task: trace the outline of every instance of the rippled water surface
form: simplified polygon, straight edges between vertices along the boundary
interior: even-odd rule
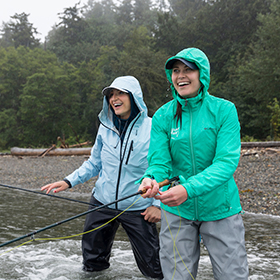
[[[29,241],[30,237],[17,241],[0,248],[0,280],[9,280],[13,279],[30,280],[51,279],[62,280],[73,279],[77,280],[81,279],[108,280],[116,279],[121,280],[132,279],[139,280],[146,279],[139,271],[134,260],[129,241],[121,227],[117,233],[113,248],[111,259],[111,267],[105,271],[96,273],[87,273],[82,271],[82,262],[80,237],[59,240],[45,241],[33,241],[20,247],[24,242]],[[53,224],[86,211],[88,206],[82,204],[61,200],[54,198],[4,188],[0,186],[0,244]],[[259,279],[272,280],[280,279],[280,217],[261,215],[247,213],[243,216],[246,229],[246,243],[250,272],[250,279],[255,280]],[[78,218],[34,235],[35,238],[60,237],[82,233],[85,216]],[[210,261],[206,251],[202,247],[202,253],[197,280],[206,280],[213,279]],[[63,196],[85,201],[90,200],[88,195],[68,193],[63,193]]]

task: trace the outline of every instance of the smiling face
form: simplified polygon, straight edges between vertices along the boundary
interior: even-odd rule
[[[199,78],[199,70],[194,70],[190,68],[182,62],[180,61],[176,61],[173,66],[172,71],[172,81],[175,88],[178,93],[181,97],[195,97],[198,93],[200,86],[201,86]]]
[[[116,89],[112,89],[109,94],[108,96],[109,100],[109,103],[113,109],[116,115],[121,119],[128,119],[130,115],[131,111],[131,104],[129,94]]]

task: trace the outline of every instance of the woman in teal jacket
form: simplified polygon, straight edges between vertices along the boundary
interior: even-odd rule
[[[154,197],[161,201],[162,213],[160,240],[160,256],[164,279],[192,279],[196,277],[200,253],[199,239],[200,235],[208,250],[212,264],[215,279],[248,279],[248,268],[244,237],[244,226],[240,215],[241,209],[238,189],[234,180],[233,175],[238,165],[240,154],[240,126],[236,109],[233,103],[210,95],[208,91],[210,82],[210,65],[207,57],[202,51],[196,48],[187,48],[167,60],[165,67],[167,78],[171,85],[172,94],[174,99],[161,107],[154,115],[152,120],[151,139],[148,157],[149,166],[144,175],[140,189],[147,189],[145,197]],[[159,190],[158,182],[178,175],[180,179],[177,185]]]
[[[98,175],[98,178],[93,189],[90,209],[119,199],[137,192],[139,185],[134,183],[142,177],[148,165],[147,156],[150,139],[151,118],[147,114],[147,108],[143,100],[143,94],[138,80],[131,76],[122,76],[115,79],[110,86],[103,89],[104,100],[102,110],[99,115],[100,124],[96,139],[91,151],[90,158],[77,169],[63,180],[44,186],[42,190],[58,192],[65,190],[78,184],[83,183]],[[159,201],[153,198],[147,199],[134,196],[128,199],[115,203],[106,208],[88,214],[85,221],[84,232],[90,231],[98,227],[98,229],[83,235],[82,241],[83,259],[83,270],[88,271],[100,271],[108,268],[113,243],[116,232],[120,223],[128,235],[137,264],[143,275],[161,279],[162,275],[159,259],[159,242],[156,224],[160,219]],[[112,221],[113,218],[129,207],[129,209]]]

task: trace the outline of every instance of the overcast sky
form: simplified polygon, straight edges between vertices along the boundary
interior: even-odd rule
[[[31,24],[32,22],[34,29],[35,27],[40,34],[35,37],[41,39],[41,42],[43,42],[45,37],[55,24],[59,23],[59,19],[57,14],[63,12],[64,8],[73,7],[80,0],[47,0],[43,1],[35,0],[1,0],[0,9],[0,27],[2,27],[3,22],[8,22],[15,13],[19,14],[23,12],[29,15],[28,19]],[[81,1],[80,7],[88,1]]]

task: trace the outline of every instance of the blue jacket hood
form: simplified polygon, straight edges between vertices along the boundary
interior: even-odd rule
[[[143,95],[142,90],[140,84],[136,78],[132,76],[123,76],[116,78],[109,87],[107,87],[103,90],[112,88],[112,89],[116,88],[121,90],[121,89],[129,92],[133,98],[135,103],[139,110],[141,114],[142,115],[147,116],[147,107],[143,100]],[[103,98],[103,106],[102,110],[99,114],[99,119],[101,123],[112,129],[114,129],[113,113],[109,105],[108,100],[105,95]]]

